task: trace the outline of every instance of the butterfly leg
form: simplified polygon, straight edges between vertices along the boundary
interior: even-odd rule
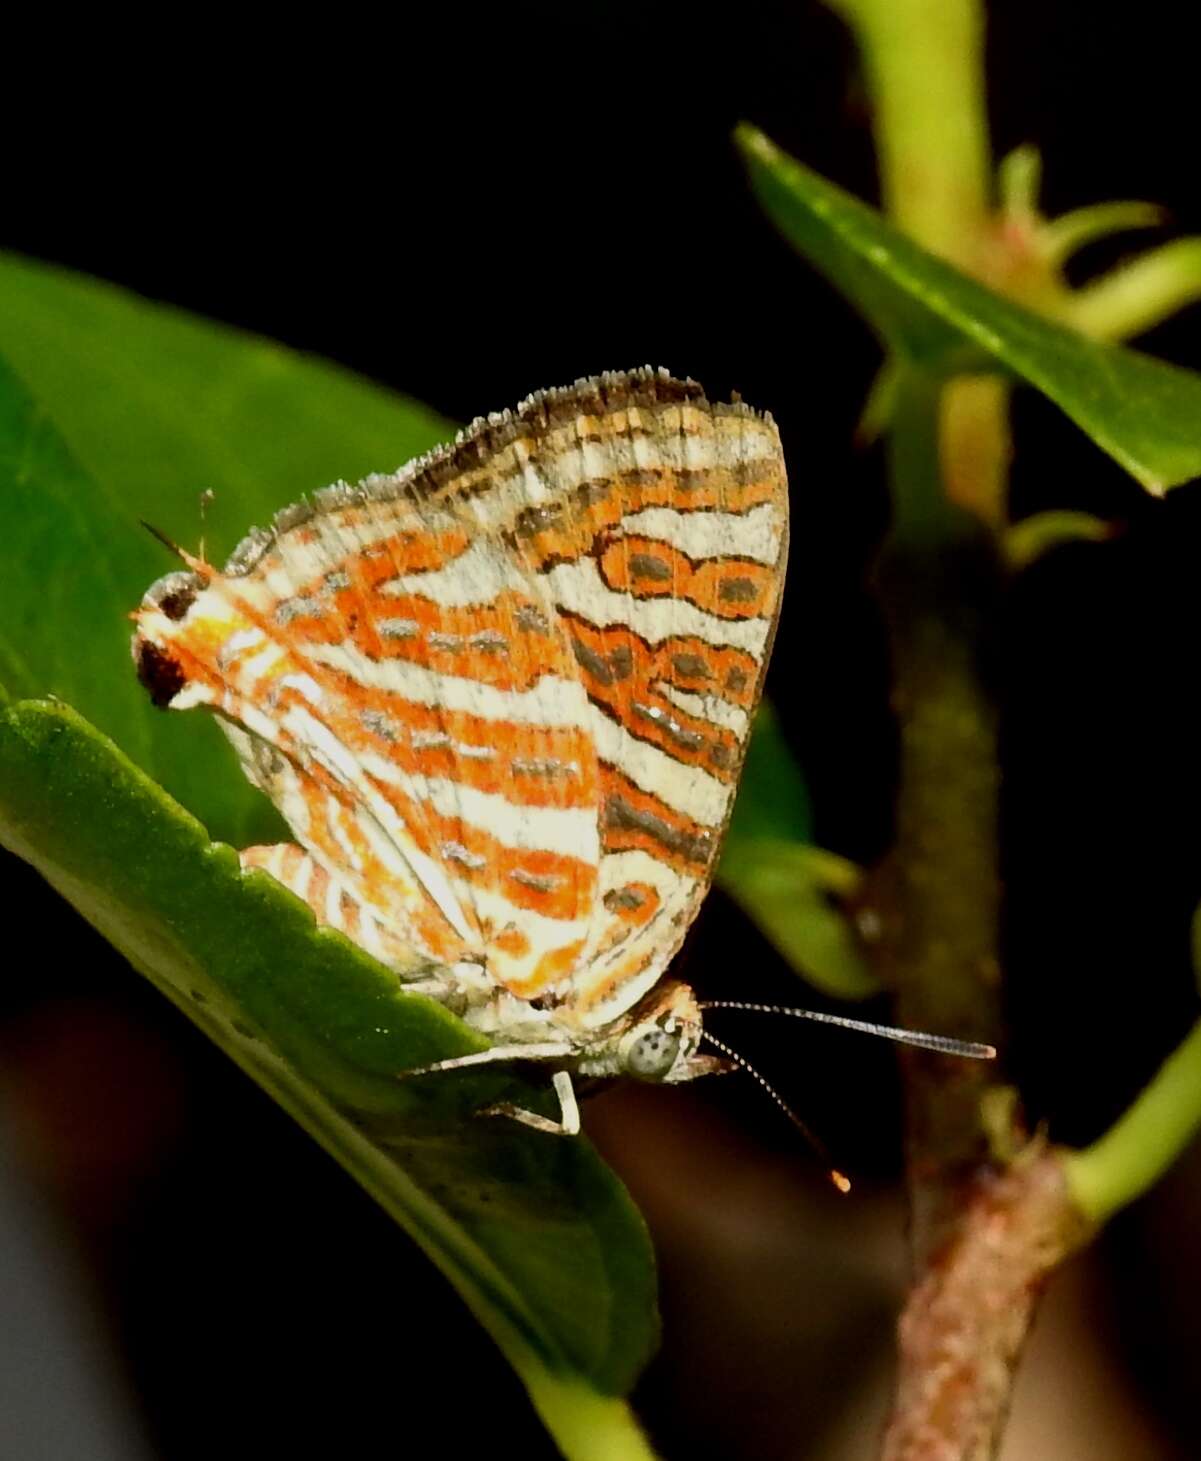
[[[409,1070],[398,1072],[397,1079],[405,1079],[445,1071],[518,1060],[554,1060],[566,1058],[574,1053],[574,1047],[568,1043],[556,1042],[545,1042],[538,1044],[492,1046],[485,1050],[462,1056],[449,1058]]]
[[[581,1128],[579,1110],[570,1074],[567,1070],[558,1070],[553,1077],[553,1087],[560,1103],[560,1119],[555,1121],[510,1102],[499,1102],[479,1110],[476,1114],[482,1116],[504,1116],[549,1134],[570,1136],[578,1134]],[[518,1059],[531,1060],[550,1060],[566,1058],[574,1054],[574,1047],[569,1044],[539,1044],[500,1046],[464,1056],[450,1058],[411,1070],[398,1073],[398,1079],[407,1079],[437,1072]]]
[[[503,1116],[547,1134],[566,1136],[576,1136],[581,1128],[579,1109],[570,1073],[563,1069],[554,1074],[553,1086],[560,1103],[560,1119],[556,1121],[521,1107],[512,1102],[501,1102],[483,1109],[476,1114],[483,1116]]]

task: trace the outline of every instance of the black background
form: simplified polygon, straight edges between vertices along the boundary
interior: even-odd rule
[[[341,13],[290,19],[270,38],[197,12],[158,34],[72,31],[69,55],[39,38],[9,100],[5,244],[338,360],[462,420],[585,373],[651,361],[772,410],[781,426],[793,485],[794,557],[769,688],[812,784],[820,842],[862,860],[887,845],[894,750],[882,629],[862,573],[888,517],[877,455],[855,455],[849,440],[879,353],[862,324],[774,234],[748,194],[728,134],[745,117],[827,175],[869,198],[876,188],[862,82],[842,26],[819,4],[730,6],[428,7],[383,22]],[[157,1453],[170,1461],[331,1443],[365,1455],[432,1423],[451,1455],[502,1443],[531,1457],[553,1454],[510,1377],[441,1279],[323,1155],[18,864],[8,863],[9,927],[20,948],[2,986],[10,1083],[44,1179],[62,1200],[89,1259]],[[1087,1140],[1124,1107],[1194,1015],[1188,920],[1200,893],[1197,662],[1201,504],[1192,488],[1152,503],[1047,405],[1019,396],[1014,507],[1083,506],[1128,524],[1112,544],[1059,549],[1014,587],[989,652],[1004,707],[1009,1061],[1033,1117],[1065,1141]],[[740,1029],[739,1041],[864,1183],[860,1218],[842,1215],[776,1112],[735,1081],[686,1092],[619,1092],[599,1100],[586,1119],[647,1210],[664,1265],[667,1342],[636,1397],[664,1455],[811,1456],[849,1403],[866,1355],[883,1355],[899,1271],[897,1100],[890,1053],[806,1030]],[[996,7],[990,30],[990,105],[997,155],[1026,140],[1043,148],[1047,212],[1127,195],[1165,203],[1176,231],[1201,231],[1193,52],[1172,0],[1115,10],[1022,0]],[[1098,1258],[1097,1314],[1138,1407],[1162,1418],[1161,1455],[1198,1446],[1188,1388],[1199,1356],[1196,1170],[1114,1225]],[[681,967],[704,990],[795,1001],[799,990],[750,925],[714,894]],[[1180,362],[1201,366],[1201,323],[1193,310],[1141,343]],[[838,1231],[884,1245],[886,1276],[838,1249]],[[1074,271],[1080,278],[1120,257],[1129,240],[1090,249]]]

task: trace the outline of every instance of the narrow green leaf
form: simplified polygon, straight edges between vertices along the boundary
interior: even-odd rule
[[[1001,369],[1041,390],[1149,491],[1157,493],[1201,475],[1201,376],[1128,349],[1101,344],[1014,304],[925,251],[896,230],[874,211],[776,148],[762,133],[744,124],[736,134],[760,202],[790,242],[843,291],[895,352],[924,367],[948,374],[967,369]]]
[[[267,341],[154,304],[113,286],[8,256],[0,256],[0,351],[12,369],[0,375],[0,677],[13,695],[59,694],[96,723],[220,837],[241,845],[278,837],[280,825],[265,801],[241,778],[228,746],[210,718],[155,714],[130,672],[128,615],[152,580],[177,565],[138,523],[145,519],[188,548],[205,541],[209,558],[219,562],[247,530],[305,492],[336,480],[394,468],[454,431],[427,409],[338,368]],[[201,496],[215,494],[201,518]]]
[[[1197,1022],[1116,1122],[1086,1149],[1062,1151],[1061,1157],[1067,1188],[1080,1211],[1096,1225],[1108,1220],[1123,1207],[1145,1194],[1195,1139],[1201,1124],[1201,1021]]]
[[[862,957],[849,924],[833,900],[851,893],[857,884],[859,870],[843,859],[812,846],[812,810],[805,783],[786,743],[773,708],[765,701],[759,709],[742,776],[741,784],[716,877],[717,883],[756,921],[780,953],[814,986],[835,997],[858,1000],[878,991],[878,985]]]
[[[791,754],[774,708],[769,701],[763,700],[757,713],[743,768],[722,862],[723,867],[732,845],[767,840],[810,844],[813,834],[812,804],[806,784]]]
[[[618,1408],[596,1406],[595,1395],[623,1395],[633,1382],[655,1339],[653,1260],[643,1223],[621,1186],[584,1140],[558,1140],[469,1114],[488,1101],[505,1098],[546,1109],[546,1088],[522,1082],[506,1067],[399,1082],[397,1072],[485,1044],[435,1002],[402,993],[393,975],[338,934],[317,928],[309,910],[267,875],[242,873],[233,849],[209,841],[202,827],[71,709],[47,702],[22,702],[0,710],[0,841],[32,864],[161,990],[306,1127],[386,1208],[441,1268],[517,1369],[570,1456],[639,1455],[631,1422]],[[626,1436],[624,1451],[564,1439],[583,1405]]]
[[[1065,543],[1082,541],[1101,542],[1115,535],[1114,525],[1089,513],[1066,510],[1048,510],[1023,519],[1007,529],[1001,542],[1006,564],[1013,571],[1021,571],[1052,549]]]

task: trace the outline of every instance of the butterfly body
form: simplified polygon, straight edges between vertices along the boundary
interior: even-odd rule
[[[774,423],[741,404],[711,404],[697,385],[650,370],[609,375],[532,397],[513,412],[478,421],[455,442],[393,474],[325,489],[245,538],[221,571],[198,559],[151,586],[137,615],[134,660],[155,702],[179,710],[202,705],[217,715],[247,774],[280,808],[297,842],[243,852],[244,865],[267,870],[416,989],[440,998],[505,1052],[531,1054],[584,1075],[683,1081],[722,1065],[697,1053],[702,1022],[690,989],[664,976],[706,892],[726,826],[776,623],[787,543],[787,480]]]

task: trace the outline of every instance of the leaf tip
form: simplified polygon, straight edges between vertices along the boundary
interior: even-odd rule
[[[778,150],[765,133],[749,122],[741,121],[734,128],[733,139],[748,158],[754,158],[765,163],[771,163],[779,155]]]

